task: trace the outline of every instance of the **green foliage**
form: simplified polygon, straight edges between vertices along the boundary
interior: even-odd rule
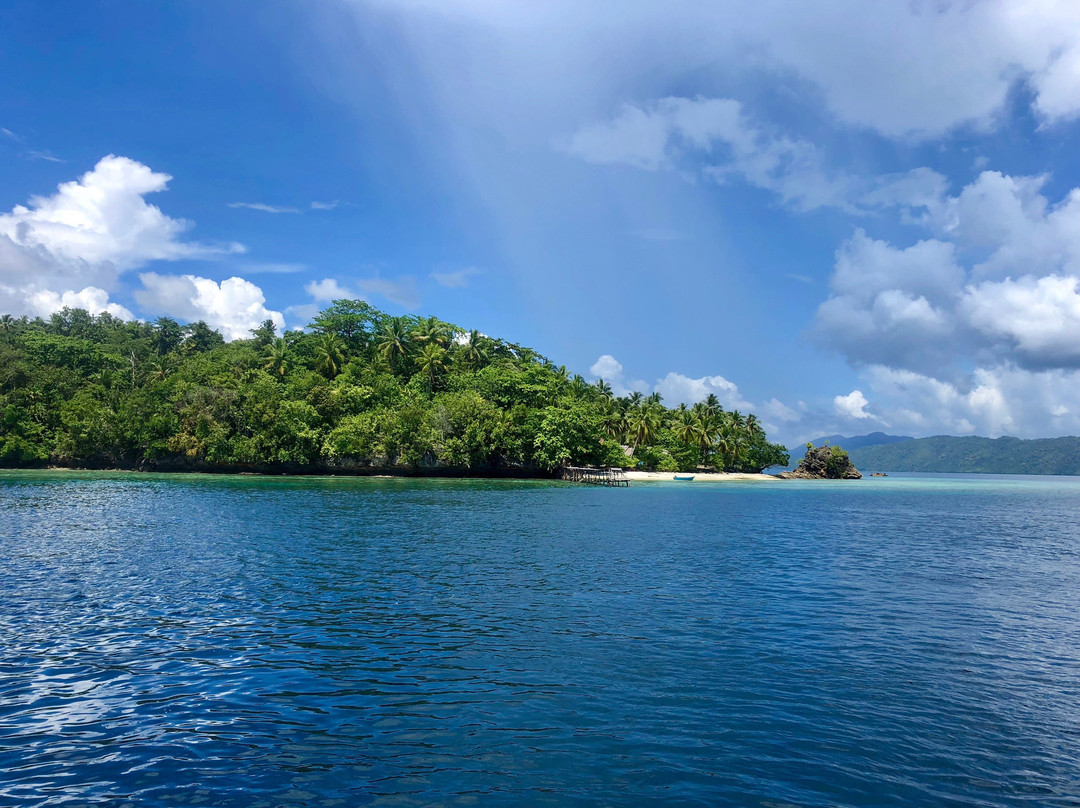
[[[848,453],[838,446],[833,446],[830,450],[828,458],[825,463],[826,473],[830,478],[838,477],[851,465]]]
[[[228,343],[204,322],[183,325],[167,317],[151,323],[132,323],[68,308],[47,319],[0,318],[0,466],[45,464],[211,469],[333,469],[368,466],[405,469],[438,467],[459,470],[554,470],[563,465],[637,465],[671,471],[692,469],[703,462],[735,470],[771,464],[784,449],[767,443],[753,417],[724,412],[715,398],[690,408],[666,409],[657,394],[614,397],[608,384],[591,384],[525,347],[462,329],[433,317],[391,317],[362,301],[338,300],[314,318],[308,333],[290,332],[278,337],[270,320],[253,329],[251,338]]]

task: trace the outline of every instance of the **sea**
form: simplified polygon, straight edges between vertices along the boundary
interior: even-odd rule
[[[902,475],[851,481],[636,483],[626,490],[556,482],[0,471],[0,806],[743,806],[1080,806],[1080,478]]]

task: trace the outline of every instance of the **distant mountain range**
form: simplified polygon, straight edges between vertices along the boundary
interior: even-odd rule
[[[819,438],[811,442],[818,447],[826,443],[832,446],[839,446],[850,453],[853,450],[871,446],[883,445],[915,440],[911,437],[888,435],[879,431],[861,436],[847,437],[839,435],[832,435]]]
[[[865,474],[877,471],[888,471],[1070,475],[1080,475],[1080,437],[1066,437],[1026,440],[1010,437],[999,438],[938,436],[918,439],[897,438],[875,433],[890,440],[856,444],[874,435],[851,439],[838,436],[829,439],[830,445],[838,445],[847,450],[854,465]]]

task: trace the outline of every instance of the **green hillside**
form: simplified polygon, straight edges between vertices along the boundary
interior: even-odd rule
[[[886,471],[1073,475],[1080,475],[1080,436],[1026,440],[1010,437],[999,438],[936,436],[886,445],[878,445],[851,450],[849,454],[855,465],[863,472]]]
[[[63,466],[160,470],[316,473],[420,473],[520,475],[554,474],[561,465],[618,465],[676,471],[706,466],[735,471],[754,471],[789,462],[785,448],[769,443],[755,415],[723,410],[714,395],[692,407],[664,408],[658,394],[617,396],[602,379],[593,385],[527,348],[429,317],[392,317],[359,300],[339,300],[314,318],[307,332],[292,331],[278,338],[271,321],[253,330],[251,338],[230,342],[200,321],[184,326],[166,317],[147,324],[67,309],[45,320],[0,316],[0,466]]]

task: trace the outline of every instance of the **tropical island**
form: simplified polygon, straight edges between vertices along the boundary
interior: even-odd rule
[[[336,300],[304,329],[279,335],[267,320],[247,338],[229,342],[202,321],[185,325],[165,316],[149,324],[67,308],[45,320],[0,316],[0,466],[231,472],[509,476],[550,476],[566,465],[593,465],[672,472],[702,470],[755,473],[790,461],[785,447],[770,442],[755,415],[724,410],[714,396],[690,406],[664,407],[659,394],[615,396],[603,379],[591,384],[530,349],[431,317],[391,316],[360,300]]]

